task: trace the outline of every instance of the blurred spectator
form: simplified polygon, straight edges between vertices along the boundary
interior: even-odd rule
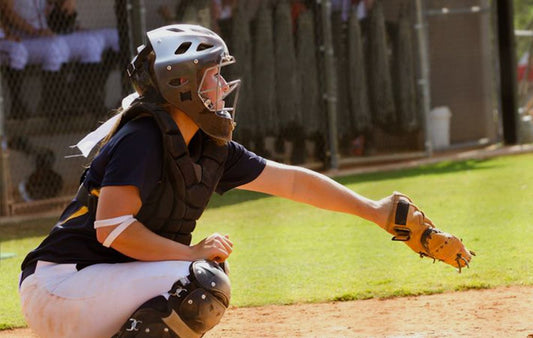
[[[226,42],[228,46],[231,46],[230,37],[231,39],[232,20],[233,14],[238,3],[237,0],[182,0],[177,2],[174,12],[169,5],[163,5],[159,7],[158,12],[165,22],[165,24],[180,23],[193,24],[197,24],[211,29],[222,37]],[[257,1],[250,0],[251,4]],[[245,7],[244,3],[239,5]]]
[[[94,62],[90,61],[86,62],[80,61],[75,70],[74,78],[76,83],[73,86],[79,89],[74,94],[73,101],[79,106],[74,108],[82,112],[97,113],[106,111],[105,102],[105,85],[110,72],[118,57],[119,47],[119,42],[118,31],[114,28],[84,29],[78,25],[77,20],[76,0],[48,0],[51,1],[49,9],[47,13],[47,24],[54,33],[59,34],[66,39],[78,39],[81,41],[90,41],[91,44],[97,41],[98,45],[93,56],[99,55],[98,60]],[[78,57],[74,57],[74,61],[78,61]]]
[[[232,21],[233,13],[237,5],[237,0],[212,0],[212,13],[213,27],[215,31],[221,35],[228,45],[232,45],[227,39],[231,37]]]
[[[9,89],[11,106],[8,112],[7,118],[13,118],[22,119],[28,117],[28,110],[21,97],[22,89],[22,78],[20,74],[25,67],[28,61],[28,52],[27,50],[17,37],[11,35],[3,29],[3,26],[0,21],[0,64],[2,67],[2,74],[6,82]]]
[[[103,45],[103,51],[112,50],[115,52],[119,52],[118,41],[118,34],[117,29],[113,28],[85,29],[79,26],[77,19],[78,14],[76,8],[76,0],[48,0],[50,3],[50,7],[47,14],[47,23],[49,28],[56,34],[68,34],[72,33],[81,34],[86,34],[99,40],[99,43]]]
[[[3,0],[7,5],[5,9],[11,11],[6,13],[6,18],[12,17],[9,21],[14,31],[18,31],[22,37],[34,37],[36,32],[42,35],[53,36],[57,34],[67,43],[67,49],[68,61],[78,61],[82,63],[96,63],[101,61],[103,46],[102,39],[96,34],[87,34],[91,31],[83,32],[79,32],[75,30],[75,0]],[[48,15],[54,11],[55,17],[53,28],[61,28],[61,30],[54,32],[48,24]],[[65,22],[61,22],[61,17]],[[71,27],[67,27],[70,23]]]
[[[341,12],[342,21],[345,22],[347,21],[353,8],[355,8],[359,19],[361,20],[367,17],[368,13],[371,9],[375,0],[331,0],[332,8],[332,12]]]
[[[19,70],[23,70],[28,61],[28,51],[20,41],[18,37],[13,35],[9,33],[9,31],[4,30],[3,21],[0,21],[0,61],[2,65],[7,64],[12,68]]]
[[[352,5],[352,0],[331,0],[331,9],[332,13],[339,12],[341,13],[341,17],[343,22],[346,22],[348,19],[350,14],[350,10]]]
[[[224,38],[228,46],[232,46],[229,40],[231,37],[232,23],[232,19],[237,7],[245,13],[245,16],[249,22],[254,18],[261,2],[266,2],[269,6],[273,6],[277,0],[194,0],[182,0],[177,2],[173,10],[170,5],[163,5],[158,8],[158,12],[165,24],[182,23],[198,24],[211,29]],[[313,1],[313,0],[300,1],[305,4]]]
[[[212,27],[212,17],[211,13],[212,7],[212,0],[182,0],[177,2],[174,10],[168,5],[163,5],[159,7],[158,12],[165,22],[165,24],[182,23],[191,24],[195,24],[210,28]]]
[[[59,117],[71,112],[74,104],[89,108],[103,105],[103,98],[94,96],[97,91],[91,90],[93,85],[87,76],[99,70],[99,64],[102,60],[102,55],[105,45],[103,35],[85,31],[75,31],[76,14],[75,9],[75,0],[2,0],[2,7],[3,17],[11,32],[20,36],[29,53],[29,63],[41,63],[43,70],[41,99],[39,110],[47,116]],[[67,62],[76,62],[75,79],[73,85],[67,86],[67,75],[65,69],[60,66]],[[53,16],[49,26],[49,15]],[[47,65],[42,59],[52,64]],[[69,87],[74,89],[71,91],[66,89]],[[57,29],[55,33],[51,28]]]
[[[372,8],[374,1],[375,0],[353,0],[352,3],[356,6],[358,19],[361,20],[367,17],[369,12]]]
[[[48,29],[41,29],[29,24],[16,13],[13,10],[13,0],[4,0],[0,2],[0,11],[2,15],[2,22],[4,30],[4,42],[3,40],[4,52],[7,48],[7,53],[10,64],[6,69],[5,76],[7,84],[11,94],[11,110],[10,117],[19,118],[27,117],[28,111],[21,98],[23,77],[21,72],[27,64],[34,65],[41,65],[43,73],[42,99],[40,105],[49,109],[54,109],[53,104],[53,96],[51,91],[54,86],[53,84],[62,66],[68,59],[68,47],[65,41],[57,37]]]
[[[74,0],[63,0],[57,1],[57,0],[50,4],[51,7],[48,12],[47,18],[47,22],[50,29],[54,32],[58,34],[66,34],[73,33],[77,27],[76,28],[77,13],[76,8],[76,4]]]

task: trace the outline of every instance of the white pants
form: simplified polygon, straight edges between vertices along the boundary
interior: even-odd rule
[[[158,295],[166,293],[177,280],[188,275],[190,262],[180,261],[137,262],[110,264],[96,264],[77,271],[74,264],[58,264],[39,261],[35,273],[27,277],[23,282],[20,289],[21,302],[24,315],[28,324],[36,334],[42,337],[110,337],[117,332],[135,310],[146,301]]]
[[[29,54],[27,50],[22,43],[10,40],[0,39],[0,64],[8,64],[12,69],[20,70],[24,69],[28,61]]]
[[[72,33],[58,36],[65,40],[65,41],[68,46],[69,52],[69,61],[77,61],[83,63],[97,63],[102,61],[102,55],[105,45],[103,39],[99,33],[92,32],[91,30],[84,30],[82,31],[76,31]]]
[[[90,31],[100,39],[102,40],[103,45],[103,49],[106,50],[110,49],[115,52],[119,52],[119,38],[117,29],[113,28],[101,28],[97,29],[91,29]]]
[[[20,41],[28,51],[28,57],[27,64],[41,64],[43,69],[47,71],[59,71],[63,64],[69,61],[69,48],[65,40],[57,36],[50,37],[43,37],[23,39]]]

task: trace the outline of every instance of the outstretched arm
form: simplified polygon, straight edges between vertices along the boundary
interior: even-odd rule
[[[412,203],[411,198],[397,192],[378,201],[368,199],[354,192],[324,175],[302,168],[268,161],[264,170],[255,180],[238,188],[266,193],[305,203],[328,210],[343,212],[361,217],[375,223],[388,232],[394,235],[394,239],[405,242],[414,252],[421,256],[425,256],[443,261],[459,269],[468,265],[474,253],[466,248],[458,238],[435,228],[430,219],[426,217],[422,211]]]
[[[352,214],[366,219],[379,225],[386,223],[390,206],[385,206],[379,201],[374,201],[358,194],[326,176],[322,174],[300,167],[282,164],[271,161],[267,161],[267,165],[261,174],[253,181],[247,184],[240,186],[239,189],[255,191],[269,194],[290,199],[294,201],[305,203],[324,209]]]

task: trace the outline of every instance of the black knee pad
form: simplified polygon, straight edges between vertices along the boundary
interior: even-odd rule
[[[168,299],[163,296],[158,296],[148,301],[138,308],[114,337],[179,337],[183,338],[194,337],[199,337],[219,323],[226,309],[229,305],[231,294],[231,285],[228,277],[221,267],[215,262],[201,260],[190,263],[189,275],[175,282],[170,290]]]
[[[169,299],[171,306],[189,327],[196,332],[204,333],[213,327],[218,324],[230,302],[231,292],[231,285],[228,277],[221,267],[215,262],[200,260],[192,263],[189,269],[190,273],[186,280],[180,280],[175,283],[170,291],[171,296]]]

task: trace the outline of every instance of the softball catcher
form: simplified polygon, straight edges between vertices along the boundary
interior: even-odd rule
[[[124,101],[124,107],[118,115],[82,140],[77,146],[86,154],[105,136],[97,153],[82,178],[79,190],[50,233],[38,247],[28,254],[22,265],[20,290],[23,312],[30,327],[42,337],[200,337],[220,321],[231,300],[231,285],[224,266],[234,246],[229,236],[216,233],[191,246],[191,235],[213,192],[222,193],[234,188],[255,191],[282,197],[330,210],[352,214],[375,223],[396,235],[409,233],[413,241],[420,231],[411,227],[412,219],[423,220],[406,197],[408,213],[397,201],[396,195],[377,201],[367,199],[325,176],[307,169],[278,163],[257,156],[232,139],[240,80],[227,82],[220,74],[222,68],[235,62],[222,39],[210,30],[194,25],[170,25],[147,32],[146,46],[141,46],[127,70],[137,94]],[[440,257],[432,247],[433,232],[428,238],[430,251],[422,251],[431,257]],[[457,261],[460,266],[471,258],[466,253]]]

